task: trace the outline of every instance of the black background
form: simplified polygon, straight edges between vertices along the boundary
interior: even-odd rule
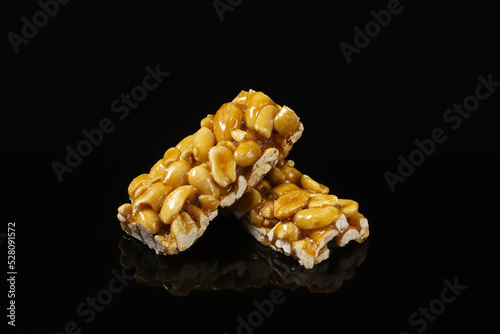
[[[7,327],[15,333],[27,328],[38,333],[61,333],[68,322],[74,321],[83,333],[135,333],[150,332],[189,333],[237,333],[237,317],[245,318],[256,309],[252,302],[266,300],[275,288],[271,285],[244,291],[193,291],[189,296],[177,297],[158,287],[149,287],[132,281],[88,323],[77,312],[77,306],[108,286],[114,270],[121,272],[119,243],[123,235],[116,218],[116,208],[127,200],[127,184],[137,175],[148,171],[165,150],[198,128],[200,120],[245,89],[262,90],[278,103],[290,106],[300,117],[306,129],[289,156],[302,171],[330,187],[334,194],[359,201],[361,211],[369,220],[371,233],[366,260],[336,293],[315,294],[302,287],[295,291],[285,290],[286,300],[253,332],[384,333],[416,332],[424,327],[410,325],[409,316],[441,296],[447,279],[468,287],[423,330],[427,333],[451,332],[468,327],[483,332],[494,322],[499,290],[496,281],[498,214],[498,89],[455,130],[442,119],[445,111],[474,93],[480,75],[500,81],[498,62],[498,20],[492,8],[460,3],[437,4],[424,1],[401,1],[402,11],[348,63],[339,46],[342,41],[353,45],[356,26],[362,28],[373,19],[369,11],[386,9],[387,1],[364,3],[348,1],[242,1],[220,19],[211,1],[178,1],[105,4],[74,1],[59,7],[59,12],[15,53],[6,35],[11,32],[21,35],[23,15],[30,20],[40,7],[35,1],[4,4],[2,11],[2,96],[1,232],[6,234],[8,222],[16,222],[16,328]],[[392,192],[383,176],[386,171],[397,173],[400,155],[406,158],[417,148],[413,141],[427,139],[437,127],[444,129],[447,139]],[[50,163],[64,162],[67,144],[74,149],[84,137],[81,131],[95,129],[103,118],[111,119],[114,129],[59,183]],[[112,102],[142,83],[148,65],[171,74],[122,120],[110,108]],[[206,238],[222,244],[229,238],[246,238],[235,219],[219,216],[212,224]],[[192,254],[211,253],[210,242],[193,245]],[[2,237],[3,269],[7,272],[7,241]],[[8,304],[7,287],[1,292],[3,313]]]

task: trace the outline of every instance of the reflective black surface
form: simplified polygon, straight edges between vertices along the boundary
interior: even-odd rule
[[[253,288],[260,288],[271,284],[283,289],[305,286],[310,292],[329,293],[336,291],[342,284],[344,280],[352,278],[357,267],[361,265],[366,258],[369,242],[349,245],[349,247],[332,249],[330,258],[308,270],[289,257],[261,245],[242,230],[238,231],[234,228],[235,221],[225,224],[218,223],[219,227],[211,227],[212,232],[206,234],[196,247],[178,256],[160,256],[135,239],[123,236],[118,244],[121,251],[120,262],[124,268],[135,269],[136,281],[145,285],[165,288],[170,293],[177,296],[187,296],[194,290],[225,290],[245,291]],[[233,235],[224,240],[219,235]]]
[[[496,113],[500,94],[494,11],[474,5],[401,2],[402,10],[347,62],[340,43],[355,45],[356,27],[364,28],[389,2],[363,4],[348,2],[279,2],[233,1],[222,22],[212,2],[179,2],[102,5],[73,2],[64,5],[15,53],[7,34],[22,34],[24,15],[30,22],[41,7],[38,3],[9,3],[3,12],[4,96],[1,147],[0,202],[2,262],[8,280],[8,222],[15,222],[15,297],[8,297],[9,286],[2,289],[3,323],[9,332],[66,333],[391,333],[445,333],[468,329],[483,333],[495,319],[496,303],[498,144]],[[263,90],[278,103],[290,106],[300,117],[306,129],[289,156],[300,170],[330,187],[334,194],[357,200],[371,227],[368,243],[332,250],[331,259],[307,272],[290,259],[261,247],[244,233],[236,219],[220,214],[190,251],[171,258],[159,257],[121,232],[115,209],[127,200],[126,188],[133,177],[149,170],[166,149],[197,129],[200,120],[244,89]],[[15,300],[15,327],[7,325],[10,301]],[[67,166],[59,179],[55,169]]]

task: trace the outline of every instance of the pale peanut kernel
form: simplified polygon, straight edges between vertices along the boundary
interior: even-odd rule
[[[157,213],[151,209],[143,209],[145,210],[138,211],[136,214],[136,222],[140,224],[145,227],[148,231],[149,233],[154,234],[158,233],[161,228],[163,224],[160,220],[158,213]]]
[[[329,206],[334,206],[336,205],[338,200],[337,196],[333,195],[316,194],[310,197],[308,204],[308,208],[324,207]]]
[[[267,173],[266,178],[269,180],[271,184],[275,186],[287,182],[287,179],[284,173],[279,170],[278,168],[274,167]]]
[[[196,225],[192,218],[185,212],[180,213],[182,214],[176,214],[172,222],[171,227],[171,233],[177,242],[178,249],[181,251],[186,249],[192,245],[195,240],[194,236],[190,235],[192,232],[196,231]]]
[[[301,186],[301,187],[305,189],[310,190],[317,193],[323,194],[327,194],[329,193],[329,189],[328,187],[317,182],[307,175],[303,174],[300,180]]]
[[[161,221],[165,224],[169,224],[172,222],[174,215],[178,214],[184,205],[187,200],[192,200],[197,192],[197,188],[192,185],[186,185],[178,188],[171,192],[166,198],[161,208],[160,213],[160,217]]]
[[[272,219],[264,218],[263,223],[262,221],[262,226],[266,227],[271,228],[275,226],[277,222],[276,219]]]
[[[348,218],[352,217],[358,212],[359,206],[357,202],[352,200],[346,199],[339,199],[337,203],[337,205],[340,211]]]
[[[254,129],[254,125],[257,118],[258,113],[264,106],[269,105],[274,103],[267,95],[261,92],[256,92],[252,91],[247,94],[248,103],[245,114],[245,122],[248,129]]]
[[[235,182],[237,176],[236,173],[236,163],[234,159],[231,151],[227,148],[223,146],[215,146],[210,149],[209,154],[209,165],[214,179],[221,188],[225,187],[234,182]]]
[[[277,238],[289,241],[294,241],[299,239],[300,235],[300,231],[298,227],[292,222],[288,222],[286,223],[280,223],[276,225],[274,232],[274,234]]]
[[[190,164],[184,160],[178,160],[180,161],[173,162],[165,171],[162,176],[162,182],[167,185],[174,189],[180,186],[186,185],[188,181],[187,173],[191,168]]]
[[[178,149],[174,147],[171,148],[170,148],[164,153],[163,160],[163,165],[167,167],[173,162],[178,160],[181,154],[181,151]]]
[[[206,127],[201,127],[194,135],[192,146],[192,150],[194,158],[198,161],[202,162],[207,161],[208,157],[208,153],[210,149],[214,146],[215,142],[215,137],[213,133]]]
[[[329,240],[339,234],[338,230],[336,229],[334,225],[327,225],[327,226],[320,228],[312,230],[307,234],[310,239],[314,241],[317,245],[321,247],[325,245],[325,236],[327,235],[331,236],[327,239]]]
[[[177,243],[174,239],[172,235],[172,234],[163,235],[159,234],[155,235],[155,239],[158,243],[162,244],[167,254],[172,255],[178,253]]]
[[[247,98],[247,94],[249,94],[245,91],[243,90],[233,99],[232,103],[236,104],[240,109],[245,110],[248,102]]]
[[[209,170],[204,165],[200,165],[192,168],[188,173],[188,180],[189,184],[196,186],[203,195],[210,195],[218,199],[220,195],[220,189],[211,174]]]
[[[188,204],[185,208],[186,213],[196,222],[197,226],[205,227],[208,226],[209,219],[202,209],[192,204]]]
[[[300,180],[303,174],[295,168],[293,166],[285,165],[279,168],[281,172],[285,175],[286,179],[292,183],[299,185],[300,184]]]
[[[179,160],[183,160],[187,162],[189,165],[193,166],[197,164],[197,162],[193,155],[192,149],[192,145],[191,147],[183,151],[180,156]]]
[[[159,212],[165,198],[172,188],[160,182],[155,183],[145,192],[133,202],[134,210],[136,210],[141,207],[148,206],[154,210],[155,212]]]
[[[126,203],[122,205],[118,208],[118,213],[123,216],[123,217],[128,218],[131,213],[132,213],[133,207],[130,203]]]
[[[237,146],[234,142],[230,141],[220,141],[222,142],[218,142],[216,146],[220,147],[221,146],[222,146],[228,149],[233,152],[236,150]]]
[[[255,209],[251,209],[249,213],[249,223],[257,227],[260,227],[264,221],[264,218],[261,216],[259,214]]]
[[[316,251],[318,247],[317,246],[312,240],[308,239],[301,239],[294,242],[293,243],[292,247],[296,254],[297,253],[310,254],[314,254]]]
[[[149,180],[149,174],[141,174],[132,180],[132,181],[129,185],[128,189],[128,193],[129,197],[131,200],[136,198],[142,194],[146,189],[145,184],[146,186]]]
[[[292,133],[297,129],[299,122],[299,118],[294,111],[289,108],[285,106],[275,115],[274,120],[274,128],[280,135],[284,136],[288,135]]]
[[[155,164],[150,170],[149,175],[151,181],[154,182],[158,180],[161,176],[165,170],[166,167],[165,166],[163,163],[163,159],[159,159]]]
[[[333,207],[325,207],[321,208],[315,208],[305,209],[301,210],[294,214],[293,220],[299,228],[307,230],[320,228],[328,225],[336,221],[341,215],[340,211]]]
[[[273,128],[273,119],[276,114],[279,110],[273,105],[267,105],[261,109],[258,113],[257,117],[254,124],[254,129],[261,135],[268,140],[270,138]]]
[[[270,194],[280,197],[284,194],[290,191],[300,189],[298,186],[292,183],[284,183],[276,186],[270,191]]]
[[[264,179],[263,179],[253,188],[256,190],[262,195],[260,196],[266,197],[272,189],[272,186],[268,180]]]
[[[240,129],[236,129],[231,132],[231,136],[233,140],[240,143],[244,141],[248,135],[248,132]]]
[[[257,143],[253,141],[244,141],[238,146],[234,152],[234,157],[237,164],[242,167],[246,167],[252,165],[260,156],[262,152],[261,149]]]
[[[260,207],[259,214],[263,217],[267,219],[271,219],[275,218],[274,213],[274,211],[273,200],[268,199],[263,202]]]
[[[202,195],[198,197],[198,201],[203,211],[207,212],[211,212],[216,211],[220,203],[218,199],[213,196],[209,195]]]
[[[240,129],[242,121],[243,116],[243,112],[239,107],[232,103],[224,103],[220,108],[215,115],[213,119],[213,128],[214,132],[217,142],[224,141],[228,141],[232,140],[231,133],[233,130]]]
[[[213,131],[213,121],[214,115],[210,114],[208,114],[205,118],[204,117],[200,123],[200,127],[204,127],[210,129],[208,130]]]
[[[181,153],[188,149],[190,149],[193,141],[194,135],[189,135],[183,139],[175,146]]]
[[[301,189],[290,191],[284,194],[275,201],[274,206],[274,216],[280,220],[284,220],[292,216],[296,212],[306,206],[310,196],[310,193]]]

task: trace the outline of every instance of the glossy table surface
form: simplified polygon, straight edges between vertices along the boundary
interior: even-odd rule
[[[9,332],[66,333],[446,333],[470,327],[478,332],[490,327],[496,305],[495,279],[498,193],[498,124],[494,117],[499,106],[500,75],[493,43],[493,11],[486,8],[390,1],[370,4],[283,2],[220,1],[202,4],[175,2],[109,6],[71,2],[43,9],[40,4],[11,4],[4,14],[5,98],[2,138],[1,211],[1,248],[7,285],[2,292],[5,315],[14,314],[15,328],[4,315],[2,322]],[[127,186],[134,177],[149,170],[165,150],[198,129],[200,120],[243,90],[262,90],[277,102],[296,111],[304,125],[304,133],[289,155],[299,169],[330,188],[333,194],[358,201],[370,225],[370,236],[364,244],[350,244],[343,249],[332,247],[330,259],[306,271],[293,260],[259,245],[242,229],[238,220],[222,211],[191,250],[171,257],[159,256],[121,231],[116,215],[117,207],[128,200]],[[5,310],[14,302],[15,311]]]

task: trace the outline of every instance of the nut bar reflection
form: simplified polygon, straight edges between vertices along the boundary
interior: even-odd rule
[[[352,243],[343,248],[336,247],[331,249],[332,256],[328,260],[316,265],[311,269],[305,269],[295,260],[260,244],[246,235],[240,233],[241,237],[224,244],[207,240],[211,245],[210,252],[206,252],[207,247],[196,247],[187,253],[169,257],[159,255],[136,240],[127,236],[122,236],[119,245],[121,251],[120,264],[127,269],[136,268],[135,276],[138,283],[149,286],[158,287],[162,286],[170,293],[177,296],[186,296],[194,290],[204,291],[228,289],[238,291],[244,291],[253,288],[258,288],[271,284],[282,289],[288,289],[295,285],[304,286],[308,288],[310,292],[321,293],[328,293],[336,291],[344,281],[353,277],[356,268],[364,262],[367,254],[368,242],[362,244]]]

